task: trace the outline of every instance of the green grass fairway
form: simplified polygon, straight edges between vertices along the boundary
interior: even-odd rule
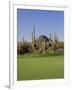
[[[36,56],[25,56],[21,55],[23,56],[18,56],[17,61],[17,80],[20,80],[18,81],[23,80],[32,80],[47,79],[55,79],[64,78],[64,56],[62,55],[58,56],[60,55],[56,56],[47,56],[49,55],[45,56],[38,56],[40,57]]]

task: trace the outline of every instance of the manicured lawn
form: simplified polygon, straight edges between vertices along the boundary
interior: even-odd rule
[[[56,56],[47,56],[49,55],[43,56],[38,56],[40,57],[36,56],[27,56],[21,55],[23,56],[18,56],[17,61],[17,80],[31,80],[46,79],[58,79],[56,78],[60,79],[58,78],[64,78],[64,56],[62,55],[58,56],[60,55]]]

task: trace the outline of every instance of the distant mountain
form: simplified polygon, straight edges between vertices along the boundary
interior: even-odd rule
[[[47,36],[43,35],[40,35],[42,36],[38,36],[40,37],[36,39],[36,42],[40,42],[47,41],[45,42],[49,41],[49,38]]]

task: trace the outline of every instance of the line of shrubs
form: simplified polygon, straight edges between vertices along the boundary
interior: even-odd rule
[[[32,43],[24,41],[19,42],[21,41],[17,42],[17,54],[20,55],[33,54],[34,53],[33,50]],[[53,55],[57,54],[55,55],[61,54],[65,53],[64,52],[63,42],[60,46],[59,42],[54,48],[55,49],[49,50],[48,51],[48,52],[50,55],[55,54]],[[38,52],[37,52],[37,54],[42,54]]]

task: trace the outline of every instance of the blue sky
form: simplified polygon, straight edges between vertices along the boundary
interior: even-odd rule
[[[48,10],[39,10],[25,9],[19,9],[18,7],[17,12],[17,39],[18,41],[23,39],[24,37],[24,40],[31,41],[32,38],[31,33],[33,30],[33,26],[35,26],[35,30],[36,38],[37,38],[41,35],[47,35],[45,36],[49,37],[49,33],[51,33],[56,32],[56,33],[58,37],[58,39],[63,41],[64,39],[64,11],[60,11]]]

